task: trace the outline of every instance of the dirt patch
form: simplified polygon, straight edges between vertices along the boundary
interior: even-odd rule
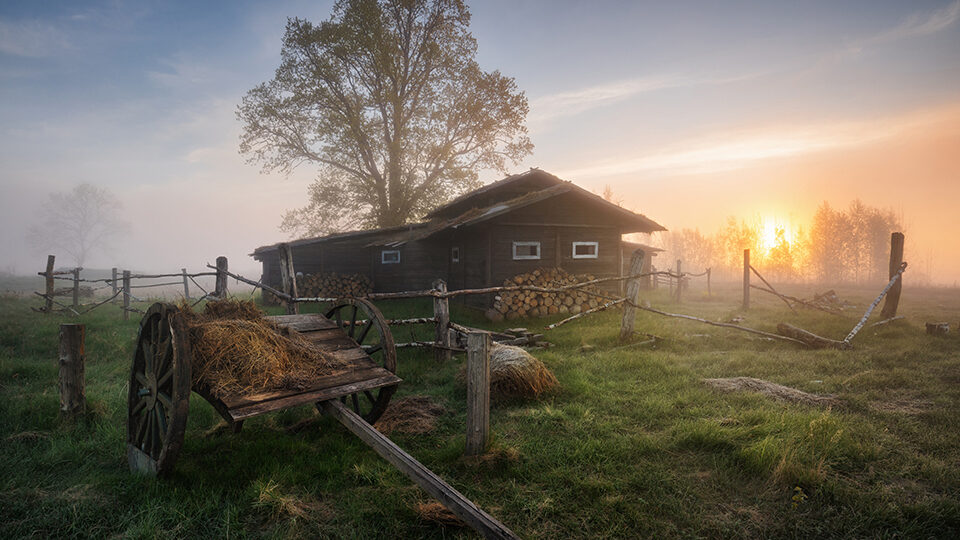
[[[425,521],[445,526],[464,527],[466,524],[439,502],[433,501],[431,502],[422,502],[415,505],[414,509],[420,518]]]
[[[922,414],[930,411],[933,405],[930,401],[915,399],[899,399],[887,401],[875,401],[870,404],[874,409],[883,412],[891,412],[912,415]]]
[[[379,432],[387,434],[395,432],[414,434],[422,434],[432,432],[436,427],[436,419],[446,412],[445,408],[434,402],[428,396],[410,396],[392,402],[374,426]]]
[[[344,369],[345,362],[321,351],[297,333],[286,331],[265,318],[253,302],[228,299],[209,302],[202,313],[193,312],[185,303],[180,306],[190,337],[193,359],[193,379],[209,386],[213,394],[218,397],[271,390],[304,389],[319,376],[333,375]]]
[[[556,378],[542,362],[520,347],[505,345],[493,344],[490,353],[490,388],[492,397],[536,397],[553,388],[558,384]],[[460,370],[458,377],[462,381],[466,380],[465,365]]]
[[[832,396],[824,396],[812,394],[782,385],[759,379],[748,377],[736,377],[731,378],[703,379],[706,384],[725,392],[744,391],[757,392],[781,401],[813,405],[827,405],[836,403],[836,399]]]

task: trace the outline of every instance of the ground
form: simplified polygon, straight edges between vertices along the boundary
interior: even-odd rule
[[[956,429],[960,400],[960,290],[906,289],[900,308],[906,319],[858,334],[853,351],[812,351],[741,332],[641,313],[635,328],[663,338],[656,343],[621,347],[617,342],[620,311],[581,319],[545,334],[556,347],[533,352],[558,376],[559,388],[538,399],[494,402],[491,417],[493,440],[489,454],[479,459],[463,458],[465,390],[455,377],[463,358],[439,366],[428,352],[406,350],[400,355],[398,396],[427,394],[447,409],[435,432],[426,435],[390,434],[398,444],[524,538],[669,537],[956,537],[960,530],[960,430]],[[87,315],[87,414],[76,422],[57,418],[57,325],[73,319],[30,311],[39,301],[7,295],[0,304],[0,537],[199,537],[472,537],[471,530],[425,522],[415,508],[429,497],[338,424],[306,407],[249,420],[240,435],[231,435],[205,401],[193,395],[185,446],[171,478],[159,480],[129,474],[124,453],[126,383],[138,321],[122,322],[118,309],[108,306]],[[689,291],[679,306],[662,290],[644,293],[655,307],[721,321],[744,315],[743,325],[773,331],[777,322],[787,322],[838,340],[845,336],[879,288],[837,290],[858,307],[839,317],[811,310],[793,314],[777,300],[754,291],[754,306],[743,314],[736,289],[731,287],[708,297],[702,290]],[[753,376],[815,394],[836,396],[836,404],[823,406],[779,402],[755,393],[724,393],[705,385],[703,378]],[[428,301],[381,303],[388,317],[428,315]],[[950,321],[952,333],[937,338],[924,333],[926,321]],[[476,314],[454,305],[453,319],[468,324],[483,324]],[[787,286],[787,293],[809,297],[813,289]],[[559,319],[524,321],[531,330]],[[410,330],[398,329],[397,341],[409,341]]]

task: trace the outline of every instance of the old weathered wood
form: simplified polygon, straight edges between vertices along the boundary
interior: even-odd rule
[[[625,298],[627,302],[622,317],[619,339],[622,343],[632,338],[634,331],[634,326],[636,311],[634,306],[639,300],[640,281],[636,277],[627,281],[626,292]],[[632,254],[629,274],[632,275],[640,274],[644,264],[645,254],[642,249],[637,249]]]
[[[868,328],[872,328],[882,326],[888,324],[897,320],[905,319],[905,316],[896,316],[891,318],[882,320],[869,325]]]
[[[122,275],[123,297],[122,305],[123,311],[123,320],[129,320],[131,293],[131,279],[129,270],[123,270]]]
[[[80,269],[75,267],[72,271],[73,276],[72,299],[72,306],[75,311],[79,308],[80,279],[79,275]]]
[[[889,279],[892,279],[899,271],[903,261],[904,241],[904,235],[900,232],[895,232],[891,234],[891,246],[889,264]],[[881,317],[885,318],[891,318],[896,316],[897,311],[902,288],[902,279],[897,281],[887,294],[886,300],[881,312]]]
[[[844,341],[849,343],[863,327],[874,309],[889,291],[897,284],[901,281],[903,273],[907,267],[907,262],[901,262],[898,271],[893,275],[888,283],[882,291],[868,307],[861,319],[845,338]]]
[[[485,332],[471,332],[467,338],[467,363],[466,368],[467,384],[466,455],[478,455],[485,452],[489,442],[490,369],[490,335]]]
[[[938,322],[932,323],[928,322],[925,323],[926,333],[932,335],[945,335],[949,333],[950,326],[948,322]]]
[[[683,279],[682,268],[682,264],[680,259],[677,259],[676,264],[677,282],[676,301],[678,304],[681,303]]]
[[[596,307],[572,316],[546,326],[543,328],[550,330],[566,324],[572,321],[600,311],[605,310],[620,304],[626,303],[626,299],[623,298],[610,301]]]
[[[492,539],[513,539],[518,538],[513,532],[497,520],[479,508],[472,502],[370,425],[338,401],[325,401],[317,404],[318,409],[332,416],[353,433],[430,495],[436,499],[485,538]]]
[[[288,243],[281,243],[278,247],[278,251],[280,267],[282,288],[286,295],[291,298],[298,298],[295,269],[293,260],[292,251]],[[299,306],[297,302],[283,299],[288,314],[295,314],[299,313]]]
[[[711,280],[712,268],[707,268],[706,273],[707,286],[708,298],[712,297],[711,286]]]
[[[716,322],[693,316],[684,314],[678,314],[665,312],[648,306],[636,305],[637,308],[646,311],[669,317],[690,320],[714,326],[734,329],[763,336],[768,338],[792,342],[804,345],[805,343],[799,340],[784,336],[733,324],[727,323]]]
[[[217,298],[226,298],[228,293],[227,281],[228,271],[228,259],[224,256],[219,256],[216,260],[216,279],[214,296]]]
[[[745,249],[743,253],[743,301],[742,305],[744,310],[749,309],[750,299],[750,249]]]
[[[750,270],[769,288],[768,292],[772,293],[783,301],[792,312],[796,313],[795,309],[787,298],[787,297],[776,291],[772,285],[751,265]]]
[[[48,255],[45,277],[45,292],[46,296],[45,309],[46,314],[52,313],[53,307],[53,299],[55,292],[55,288],[53,276],[55,257],[54,255]]]
[[[433,302],[434,318],[436,319],[435,334],[435,342],[440,346],[434,349],[434,357],[439,362],[449,362],[452,358],[451,343],[449,329],[450,318],[449,303],[448,298],[434,297]],[[433,288],[441,293],[447,292],[447,284],[443,279],[438,279],[433,282]]]
[[[59,336],[59,375],[60,413],[65,416],[72,416],[83,413],[85,407],[85,383],[84,374],[85,352],[85,326],[81,324],[61,324]]]
[[[184,299],[188,300],[190,299],[189,286],[189,277],[186,268],[182,268],[183,282]]]
[[[110,281],[112,293],[115,299],[121,289],[118,283],[118,270],[115,266],[111,270],[111,279]],[[112,300],[112,303],[115,303],[115,300]]]
[[[777,327],[778,333],[782,335],[802,342],[813,348],[830,348],[846,350],[853,347],[847,341],[839,341],[823,337],[786,323],[779,323]]]

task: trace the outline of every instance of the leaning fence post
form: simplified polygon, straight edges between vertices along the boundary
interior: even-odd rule
[[[676,262],[677,283],[676,300],[678,304],[681,302],[681,292],[683,285],[682,268],[680,258]]]
[[[85,408],[85,390],[84,371],[85,353],[84,342],[85,328],[83,324],[61,324],[59,336],[59,375],[58,380],[60,396],[60,414],[67,416],[74,416],[83,412]]]
[[[749,309],[750,299],[750,249],[745,249],[743,253],[743,309],[745,310]]]
[[[640,284],[639,278],[635,277],[627,281],[624,312],[622,318],[620,334],[619,338],[621,342],[628,340],[632,337],[634,330],[634,322],[636,311],[635,305],[638,301]],[[637,249],[632,255],[629,275],[634,276],[641,273],[643,266],[645,256],[645,252],[641,249]]]
[[[293,262],[292,251],[288,243],[281,243],[278,247],[278,251],[283,292],[292,298],[297,298],[298,294],[295,271]],[[295,314],[299,313],[299,305],[293,301],[285,300],[284,303],[288,314]]]
[[[895,232],[891,234],[891,245],[889,265],[889,279],[899,272],[903,260],[904,242],[904,235],[900,232]],[[882,319],[888,319],[896,316],[900,296],[902,288],[902,275],[888,292],[881,313]]]
[[[221,299],[227,297],[227,281],[228,261],[226,256],[219,256],[216,260],[216,279],[214,296]]]
[[[79,290],[80,284],[79,278],[80,268],[78,267],[72,270],[73,278],[72,302],[72,306],[75,311],[79,308]]]
[[[489,439],[490,376],[490,334],[486,332],[470,332],[467,337],[467,362],[466,366],[467,382],[466,455],[478,455],[484,453],[488,445]]]
[[[451,342],[449,329],[450,319],[449,302],[448,298],[433,296],[433,307],[435,322],[435,339],[434,356],[437,362],[448,362],[452,359]],[[432,285],[434,290],[440,293],[447,293],[447,286],[444,280],[436,279]]]
[[[129,320],[129,314],[131,294],[131,285],[130,270],[123,270],[122,274],[123,296],[123,320],[125,321]]]
[[[119,288],[117,280],[118,275],[118,271],[116,267],[113,267],[111,271],[111,284],[112,294],[114,298],[110,302],[114,304],[116,303],[116,297],[120,288]]]
[[[53,299],[55,292],[55,288],[53,276],[55,257],[54,255],[48,255],[45,277],[45,287],[46,299],[44,311],[48,314],[52,313],[53,309]]]
[[[185,300],[189,300],[190,298],[189,292],[188,277],[186,268],[182,268],[183,283],[184,295]]]

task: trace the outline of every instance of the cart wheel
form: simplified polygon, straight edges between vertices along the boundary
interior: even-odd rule
[[[345,298],[337,300],[327,312],[326,317],[333,321],[361,346],[374,362],[392,373],[396,373],[397,358],[395,344],[386,320],[380,311],[369,301],[357,298]],[[344,397],[340,400],[350,406],[371,425],[382,415],[397,388],[395,384],[368,391],[364,391]]]
[[[155,302],[141,320],[129,383],[127,433],[127,455],[131,471],[161,475],[171,472],[184,439],[191,387],[191,362],[189,338],[180,313],[174,305]]]

